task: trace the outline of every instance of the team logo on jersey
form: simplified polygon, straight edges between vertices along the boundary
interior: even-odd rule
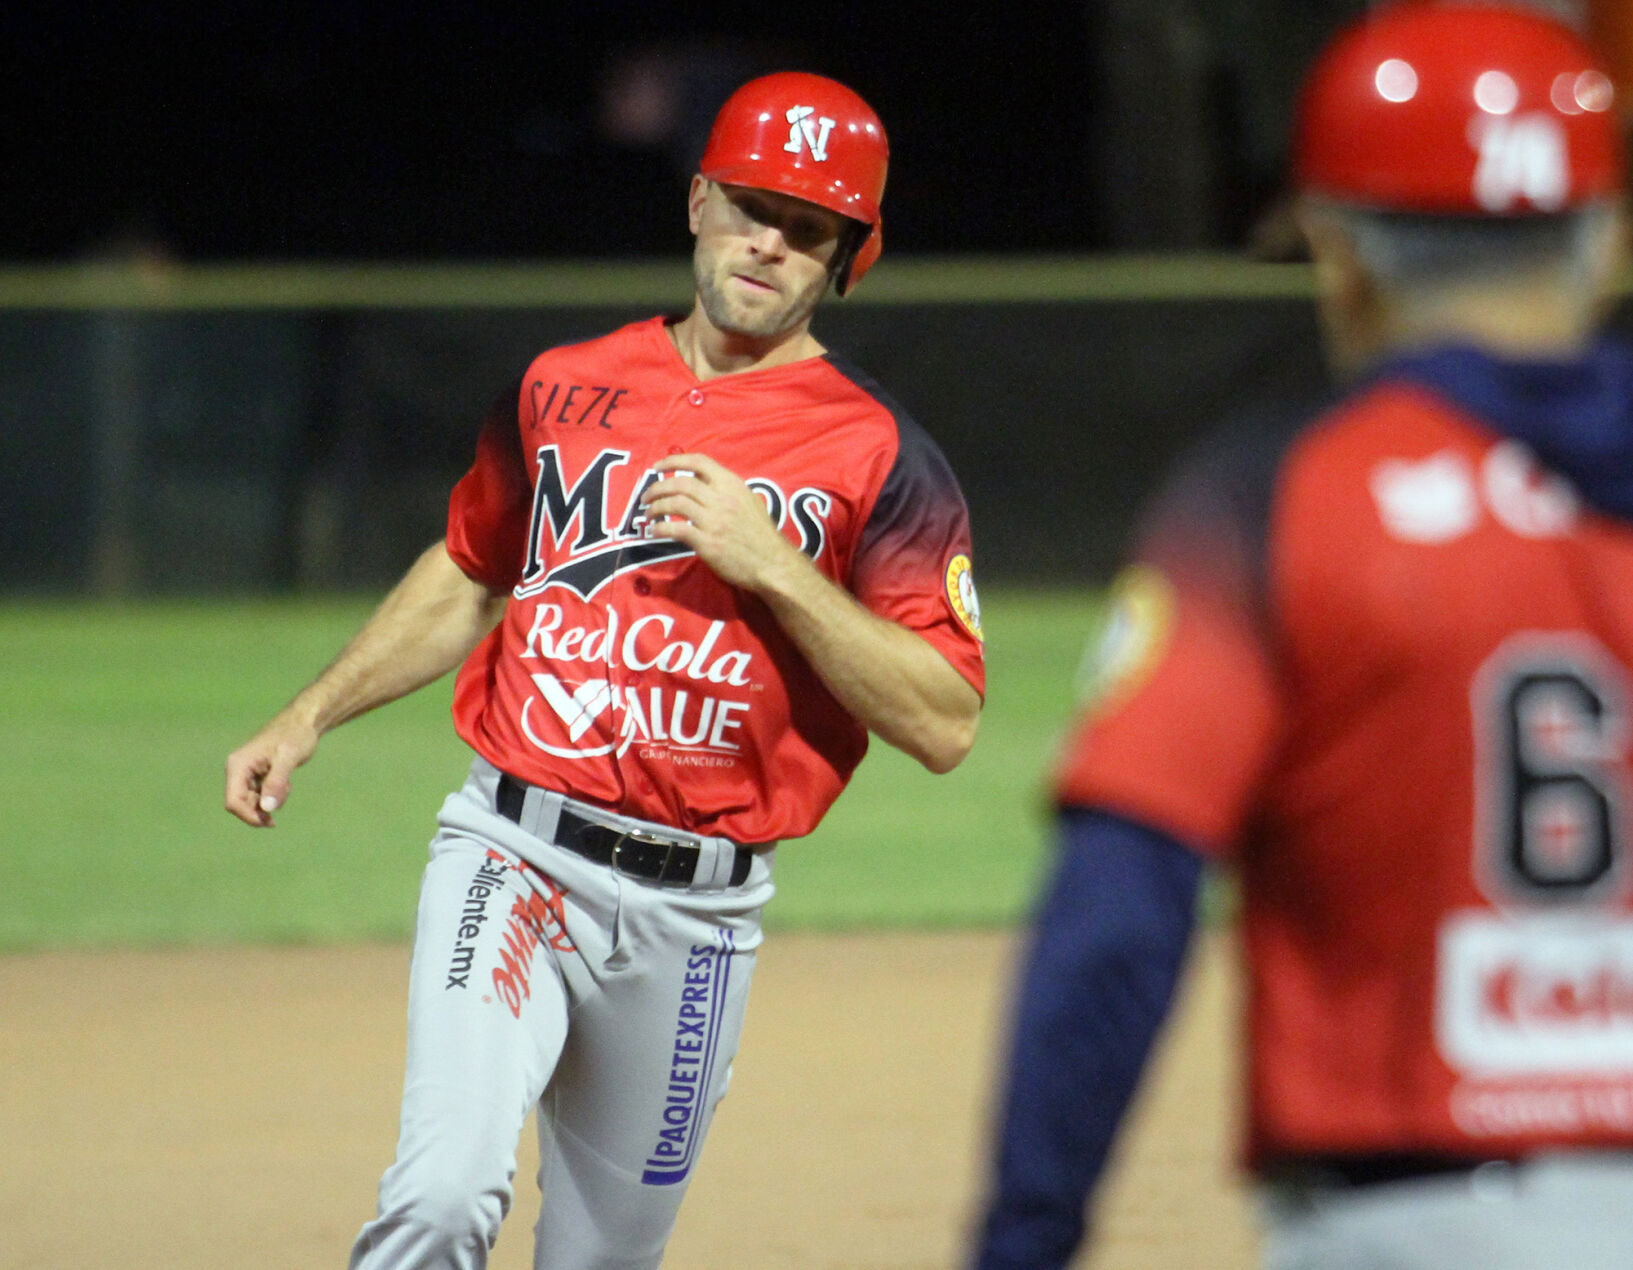
[[[979,600],[973,579],[972,563],[968,556],[959,553],[949,562],[945,576],[947,598],[956,616],[972,635],[984,642]]]
[[[523,575],[513,594],[521,600],[559,586],[588,601],[612,578],[668,560],[694,556],[693,549],[677,541],[649,537],[651,524],[641,504],[642,494],[661,477],[650,469],[635,481],[626,503],[618,510],[612,490],[615,473],[632,458],[628,451],[607,448],[595,455],[569,486],[559,445],[540,446]],[[801,551],[814,560],[819,557],[827,542],[826,520],[833,510],[833,496],[822,490],[804,487],[787,494],[772,480],[756,477],[745,481],[764,501],[771,519],[781,529],[793,525]]]
[[[827,160],[827,144],[830,133],[837,123],[834,119],[816,115],[815,107],[795,105],[786,112],[785,117],[790,126],[789,138],[783,147],[785,151],[797,155],[807,152],[814,161],[823,162]]]
[[[1176,605],[1173,586],[1160,570],[1140,563],[1123,570],[1111,587],[1102,624],[1086,651],[1078,673],[1079,691],[1083,701],[1102,708],[1114,694],[1131,692],[1141,684],[1156,665],[1171,638]]]
[[[1528,448],[1516,442],[1508,441],[1494,446],[1488,453],[1482,465],[1482,479],[1487,501],[1495,518],[1513,533],[1526,538],[1551,538],[1568,534],[1577,522],[1580,508],[1578,495],[1568,481],[1544,468]]]
[[[1384,528],[1395,537],[1407,542],[1436,543],[1451,541],[1473,530],[1480,516],[1473,475],[1466,458],[1449,449],[1416,461],[1397,459],[1384,460],[1373,471],[1369,483]]]
[[[1450,542],[1473,532],[1480,524],[1483,505],[1500,525],[1523,538],[1544,538],[1568,535],[1579,517],[1579,498],[1568,481],[1544,468],[1529,449],[1516,441],[1504,441],[1490,448],[1476,469],[1465,455],[1449,448],[1419,460],[1387,459],[1375,466],[1368,483],[1385,530],[1401,541],[1429,544]]]

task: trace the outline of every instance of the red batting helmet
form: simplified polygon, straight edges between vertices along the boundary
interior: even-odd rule
[[[1297,113],[1293,159],[1294,181],[1302,191],[1381,209],[1437,214],[1510,215],[1558,212],[1621,190],[1624,162],[1610,79],[1584,41],[1567,27],[1534,11],[1483,4],[1442,4],[1417,2],[1380,9],[1341,32],[1317,59],[1305,79]]]
[[[846,216],[865,228],[846,243],[835,270],[835,290],[843,296],[878,258],[882,247],[881,205],[888,164],[888,139],[876,114],[859,95],[834,80],[808,73],[780,72],[752,80],[735,91],[716,116],[700,165],[700,174],[709,180],[788,194]]]

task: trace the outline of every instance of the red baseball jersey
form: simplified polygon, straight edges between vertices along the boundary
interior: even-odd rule
[[[1211,448],[1173,481],[1142,528],[1138,561],[1120,579],[1099,657],[1104,679],[1057,769],[1062,803],[1110,808],[1237,866],[1248,982],[1250,1161],[1324,1153],[1435,1152],[1501,1157],[1552,1144],[1633,1144],[1633,879],[1630,875],[1628,705],[1633,676],[1633,525],[1590,508],[1526,449],[1416,381],[1387,379],[1257,448],[1239,443]]]
[[[953,474],[935,444],[861,375],[830,356],[700,381],[681,359],[660,318],[540,355],[483,429],[475,463],[452,492],[447,550],[469,576],[511,596],[504,619],[461,668],[453,711],[459,732],[483,757],[519,778],[632,816],[754,844],[801,836],[816,825],[866,751],[867,732],[840,706],[759,599],[724,583],[687,546],[647,536],[639,500],[660,457],[703,452],[739,475],[764,499],[773,519],[824,575],[849,590],[866,608],[925,637],[980,692],[985,679],[967,511]]]

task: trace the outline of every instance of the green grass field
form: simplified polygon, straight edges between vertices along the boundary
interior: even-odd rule
[[[0,605],[0,643],[7,686],[0,721],[0,948],[395,939],[408,935],[433,816],[470,761],[447,716],[451,679],[350,724],[328,737],[270,833],[249,831],[220,809],[223,758],[329,660],[369,610],[366,600],[106,604],[14,601]],[[878,743],[818,833],[780,848],[768,928],[994,925],[1014,921],[1030,900],[1042,854],[1041,779],[1071,705],[1073,673],[1096,607],[1089,593],[1000,590],[983,596],[989,655],[989,695],[980,738],[970,758],[950,776],[935,777]]]

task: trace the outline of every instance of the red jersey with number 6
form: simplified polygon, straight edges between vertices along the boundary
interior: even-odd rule
[[[1492,1157],[1558,1144],[1633,1144],[1633,873],[1629,866],[1629,705],[1633,690],[1633,524],[1588,506],[1525,446],[1420,380],[1392,377],[1266,440],[1210,446],[1173,481],[1145,523],[1137,562],[1120,579],[1098,661],[1103,679],[1061,761],[1056,788],[1062,803],[1107,808],[1233,863],[1240,874],[1248,986],[1250,1158],[1258,1164],[1325,1153],[1433,1152]]]
[[[452,492],[447,550],[469,576],[511,596],[505,617],[459,672],[453,708],[458,731],[483,757],[520,779],[640,818],[752,844],[799,836],[813,829],[866,751],[867,733],[839,704],[758,599],[724,583],[683,544],[648,536],[639,500],[659,458],[701,452],[738,474],[760,495],[781,532],[867,608],[927,639],[980,692],[985,686],[967,507],[940,449],[865,377],[829,356],[699,382],[678,354],[661,319],[650,319],[588,342],[550,350],[536,359],[484,427],[475,464]]]

